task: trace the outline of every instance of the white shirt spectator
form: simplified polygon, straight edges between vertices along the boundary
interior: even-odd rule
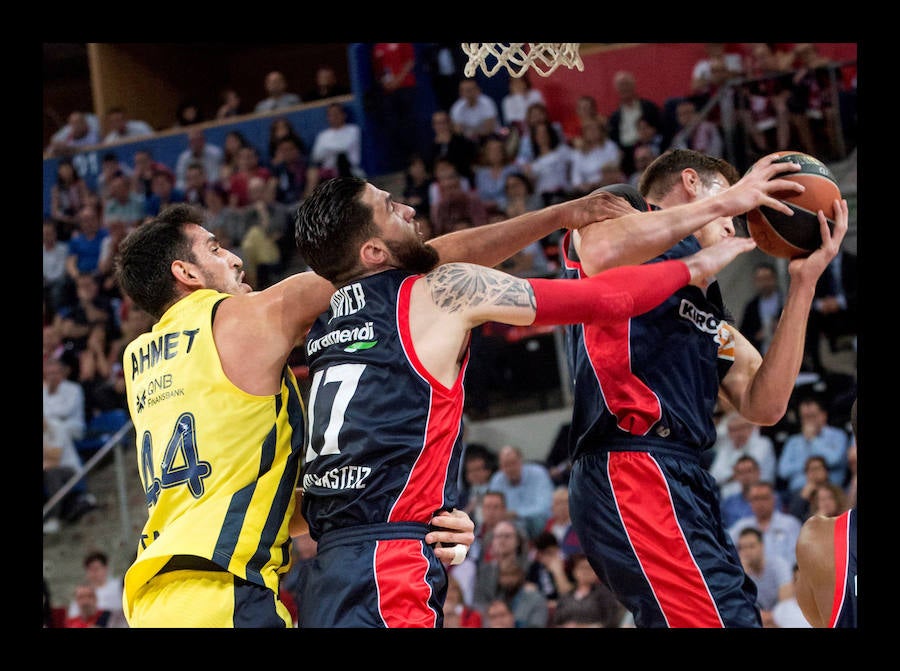
[[[206,176],[218,176],[224,159],[224,152],[221,147],[207,142],[202,130],[194,129],[188,132],[189,147],[180,153],[176,162],[175,173],[176,177],[175,188],[182,191],[186,188],[185,178],[188,164],[196,160],[203,164]]]
[[[44,433],[44,438],[45,444],[52,446],[61,448],[62,452],[58,466],[63,467],[70,468],[76,471],[81,469],[82,463],[69,432],[62,422],[55,418],[45,414],[46,426]]]
[[[85,428],[85,403],[83,387],[78,383],[68,379],[62,379],[53,389],[45,379],[43,387],[43,411],[46,416],[57,420],[64,426],[73,442],[83,438]],[[62,367],[58,362],[46,362],[45,368],[55,364]]]
[[[474,105],[470,105],[466,99],[460,98],[453,104],[450,110],[450,117],[453,124],[459,127],[460,131],[467,137],[477,141],[481,136],[482,124],[489,119],[500,120],[497,106],[493,99],[482,93],[478,97]]]
[[[503,97],[501,101],[501,107],[503,115],[503,121],[506,126],[511,126],[515,125],[524,126],[527,109],[532,103],[546,103],[543,94],[537,89],[531,88],[522,93],[510,93]]]
[[[621,155],[621,151],[614,141],[608,139],[601,145],[584,151],[580,150],[574,150],[571,155],[571,184],[576,187],[583,185],[596,183],[602,180],[602,169],[604,165],[613,164],[619,165]]]
[[[46,246],[42,246],[43,260],[43,276],[45,283],[52,284],[62,281],[66,274],[66,259],[69,253],[67,242],[57,240],[55,245],[49,250]]]
[[[762,530],[766,558],[777,557],[787,565],[788,576],[786,582],[790,582],[791,567],[796,563],[795,549],[801,526],[801,522],[797,518],[790,514],[775,510],[766,529]],[[753,514],[740,519],[729,528],[728,532],[737,547],[740,532],[745,528],[750,527],[761,528],[760,524]]]
[[[741,483],[732,480],[734,466],[740,457],[748,455],[754,458],[759,466],[761,480],[775,483],[777,458],[771,439],[761,434],[758,426],[736,413],[729,413],[720,422],[717,428],[718,436],[713,448],[715,455],[709,469],[710,474],[714,477],[720,489],[720,495],[722,499],[741,491]]]
[[[156,131],[147,123],[140,120],[127,120],[126,125],[125,132],[113,131],[107,134],[103,139],[103,144],[109,144],[121,140],[134,138],[142,136],[153,135]]]
[[[312,161],[327,170],[337,170],[337,159],[340,152],[345,154],[355,174],[362,176],[361,169],[361,130],[359,126],[353,123],[346,123],[339,128],[326,128],[319,132],[315,139],[311,155]]]

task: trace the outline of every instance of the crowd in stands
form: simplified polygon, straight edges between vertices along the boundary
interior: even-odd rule
[[[642,169],[669,147],[687,147],[721,157],[735,136],[748,148],[741,170],[767,152],[796,147],[820,157],[841,158],[831,122],[840,104],[827,82],[829,63],[810,45],[745,44],[740,51],[715,42],[686,79],[683,96],[656,105],[630,71],[613,75],[619,104],[608,118],[598,112],[597,100],[587,91],[565,118],[551,118],[542,96],[525,77],[512,79],[500,105],[482,92],[476,79],[464,77],[451,48],[438,44],[428,57],[439,105],[432,116],[432,138],[425,146],[414,147],[408,123],[415,77],[411,44],[385,43],[373,47],[380,115],[405,157],[402,192],[393,196],[414,206],[423,229],[433,236],[514,216],[612,184],[638,184]],[[186,126],[185,147],[174,166],[162,164],[143,148],[125,160],[106,154],[96,190],[88,188],[68,156],[80,148],[153,133],[153,129],[120,106],[109,110],[102,126],[94,115],[75,111],[51,140],[47,155],[61,157],[43,225],[44,496],[47,501],[83,464],[78,445],[94,417],[126,406],[121,358],[126,343],[153,324],[117,287],[112,264],[117,246],[127,233],[171,203],[189,202],[205,210],[208,228],[244,260],[248,283],[260,290],[305,265],[294,250],[291,213],[318,182],[339,175],[363,175],[361,130],[340,102],[327,107],[327,124],[309,148],[286,117],[273,116],[268,146],[255,147],[235,129],[220,147],[208,142],[193,102],[181,106],[175,126]],[[760,604],[767,626],[779,626],[776,612],[791,609],[795,538],[803,519],[820,510],[835,516],[856,501],[855,450],[848,424],[855,384],[830,373],[821,348],[839,351],[855,336],[855,254],[843,253],[823,280],[813,315],[803,371],[816,376],[779,425],[764,429],[722,408],[719,440],[705,457],[721,492],[723,515],[746,570],[760,588]],[[631,619],[587,563],[569,524],[565,460],[527,460],[519,447],[469,445],[461,468],[461,505],[476,521],[476,541],[464,563],[452,567],[444,620],[447,627],[628,627]],[[266,97],[247,110],[236,90],[224,89],[216,118],[278,109],[349,92],[338,85],[333,68],[321,66],[310,89],[298,96],[278,70],[265,75]],[[753,269],[757,293],[737,320],[742,331],[763,352],[782,305],[776,269],[766,264]],[[553,276],[559,268],[559,236],[548,236],[503,267],[522,276]],[[104,587],[93,581],[78,586],[69,616],[77,627],[96,620],[97,610],[107,612]],[[94,506],[89,493],[76,487],[45,520],[44,532],[53,534]],[[466,390],[470,417],[487,417],[483,389]],[[489,339],[473,332],[472,361],[488,367],[500,364],[478,346]],[[315,555],[315,544],[304,549],[283,589],[286,599],[304,560]],[[844,139],[855,139],[855,119],[842,114]],[[744,83],[717,98],[725,83],[737,79]],[[490,374],[471,374],[466,384],[483,384]],[[107,563],[102,555],[85,558],[86,567]]]

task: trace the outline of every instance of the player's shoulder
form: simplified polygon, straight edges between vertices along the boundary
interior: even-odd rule
[[[604,191],[626,199],[634,208],[642,212],[650,210],[650,206],[637,189],[633,185],[625,183],[617,183],[600,187],[595,191]]]

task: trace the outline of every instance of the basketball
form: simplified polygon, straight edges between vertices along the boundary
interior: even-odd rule
[[[830,230],[834,229],[834,218],[833,201],[842,197],[834,176],[828,167],[816,158],[806,153],[795,151],[781,151],[770,155],[779,157],[775,162],[793,162],[801,165],[801,171],[779,175],[778,178],[799,182],[807,188],[800,194],[788,192],[774,194],[777,199],[786,204],[793,210],[793,217],[763,206],[747,212],[747,222],[749,234],[756,241],[758,248],[774,257],[793,259],[808,256],[822,244],[817,213],[820,209],[825,213]]]

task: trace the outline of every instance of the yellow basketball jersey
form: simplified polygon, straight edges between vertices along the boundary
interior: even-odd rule
[[[125,575],[123,601],[127,617],[136,593],[174,555],[193,555],[210,560],[240,577],[278,592],[279,573],[287,570],[290,557],[289,519],[292,512],[305,435],[305,412],[296,379],[286,365],[280,392],[272,396],[253,396],[234,386],[224,374],[211,331],[216,306],[228,296],[211,290],[198,290],[173,305],[149,333],[142,334],[127,346],[123,359],[129,409],[135,428],[138,465],[149,513],[138,543],[136,559]]]

